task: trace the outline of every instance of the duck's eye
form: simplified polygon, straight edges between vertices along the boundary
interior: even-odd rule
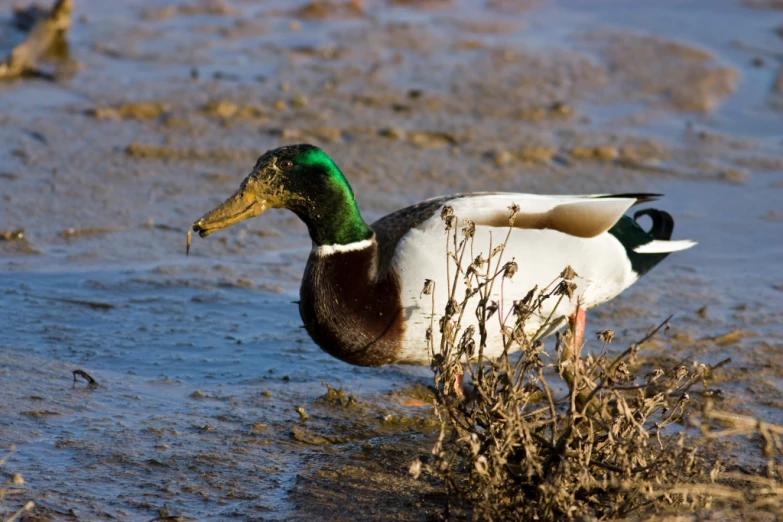
[[[279,165],[282,170],[285,171],[289,171],[293,168],[294,164],[291,160],[282,160]]]

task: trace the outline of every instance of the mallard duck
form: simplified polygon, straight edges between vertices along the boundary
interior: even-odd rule
[[[432,296],[421,294],[426,279],[446,287],[446,244],[441,209],[448,204],[460,221],[468,219],[475,223],[475,245],[490,245],[490,235],[495,231],[495,244],[509,232],[509,206],[519,207],[504,255],[506,259],[515,259],[519,268],[512,282],[503,283],[505,303],[523,298],[533,287],[549,285],[568,265],[578,274],[572,300],[559,306],[551,326],[541,336],[555,332],[577,308],[577,297],[587,309],[613,299],[672,252],[687,249],[696,243],[686,240],[672,241],[673,219],[664,211],[648,209],[637,212],[632,218],[623,214],[633,205],[654,199],[658,195],[640,194],[565,196],[515,193],[472,193],[433,198],[392,213],[370,225],[362,218],[352,189],[339,167],[324,151],[309,144],[280,147],[262,155],[237,191],[219,206],[196,221],[191,228],[202,237],[274,208],[291,209],[306,225],[313,244],[301,284],[299,309],[305,328],[316,344],[333,356],[353,365],[378,366],[390,363],[427,364],[431,361],[425,336],[432,317]],[[538,331],[552,310],[553,302],[527,323],[531,335]],[[498,357],[502,350],[499,328],[489,340],[485,355]],[[446,291],[436,292],[435,310],[442,313],[447,303]],[[642,214],[653,218],[650,230],[645,231],[635,220]]]

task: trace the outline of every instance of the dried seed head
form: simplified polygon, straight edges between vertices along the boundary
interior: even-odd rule
[[[526,304],[526,305],[530,303],[534,297],[538,289],[538,285],[535,286],[535,287],[528,292],[522,300],[522,303]]]
[[[476,344],[474,339],[471,338],[461,345],[461,351],[465,354],[468,359],[472,359],[475,354],[475,348]]]
[[[443,358],[442,354],[438,353],[434,353],[432,357],[431,364],[431,369],[434,371],[442,367],[443,363]]]
[[[558,285],[554,292],[554,295],[564,295],[571,299],[577,287],[577,284],[566,280],[562,280]]]
[[[516,342],[523,347],[528,345],[528,338],[524,331],[524,329],[521,324],[517,324],[514,329],[512,333],[512,339]]]
[[[449,338],[453,330],[453,324],[448,316],[442,316],[439,321],[439,325],[441,334]]]
[[[455,299],[451,298],[448,302],[446,308],[446,317],[450,317],[459,313],[461,309],[459,305]]]
[[[508,207],[508,208],[511,212],[509,216],[508,223],[509,221],[509,226],[513,226],[516,218],[520,210],[520,206],[515,203]]]
[[[475,334],[475,328],[472,324],[464,330],[462,337],[460,341],[460,349],[468,358],[472,358],[475,352],[475,342],[473,338]]]
[[[632,375],[627,364],[625,362],[621,362],[616,368],[614,377],[616,381],[621,382],[625,382],[629,381],[632,377]]]
[[[471,263],[468,267],[465,272],[465,283],[468,290],[472,289],[471,276],[478,275],[477,268],[478,268],[475,264]]]
[[[673,372],[675,379],[679,381],[686,377],[688,375],[688,371],[686,367],[683,365],[679,365],[681,366],[676,367]]]
[[[599,340],[605,343],[611,343],[616,333],[612,330],[606,329],[608,330],[603,330],[599,332],[598,331],[597,337]]]
[[[452,206],[446,205],[441,209],[441,219],[445,220],[449,217],[453,216],[454,214],[454,210]]]
[[[472,325],[470,325],[464,330],[463,335],[463,339],[467,339],[472,338],[475,334],[475,327]]]
[[[429,279],[425,279],[424,285],[423,287],[422,294],[427,295],[431,295],[433,291],[435,286],[435,282],[434,281]]]
[[[441,317],[438,321],[438,325],[440,328],[440,333],[443,333],[443,329],[449,327],[449,325],[445,323],[452,323],[450,322],[448,317]]]
[[[441,218],[446,225],[446,230],[450,230],[453,228],[456,218],[454,215],[454,210],[452,206],[446,205],[441,210]]]
[[[486,318],[488,319],[497,312],[499,306],[498,302],[494,301],[491,301],[489,305],[485,306],[488,313]]]
[[[504,270],[503,277],[511,279],[514,276],[518,269],[518,264],[513,260],[505,264]]]
[[[474,259],[473,264],[479,267],[480,267],[486,264],[487,260],[484,259],[481,253]]]
[[[575,271],[571,266],[567,266],[561,273],[559,277],[559,278],[570,281],[576,277],[579,277],[577,273]]]
[[[463,234],[466,238],[470,238],[474,237],[476,226],[474,222],[466,218],[463,221],[464,226],[462,230]]]
[[[522,301],[513,301],[513,312],[518,318],[522,319],[527,317],[532,311],[532,310],[527,304]]]

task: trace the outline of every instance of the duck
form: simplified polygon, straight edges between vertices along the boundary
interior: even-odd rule
[[[388,214],[369,225],[362,217],[353,190],[340,168],[325,151],[307,143],[280,147],[262,154],[234,194],[193,223],[192,231],[203,237],[273,209],[288,209],[305,223],[312,243],[300,288],[299,311],[307,333],[322,350],[344,362],[361,366],[379,366],[392,363],[422,365],[432,364],[428,340],[434,311],[443,311],[448,303],[448,280],[447,257],[448,242],[444,235],[444,208],[461,223],[474,223],[474,250],[507,237],[504,259],[513,259],[518,267],[514,278],[494,287],[491,299],[508,303],[523,299],[533,287],[544,288],[569,266],[574,274],[572,295],[556,308],[551,298],[526,322],[525,333],[541,339],[563,327],[580,308],[589,309],[613,299],[673,252],[689,249],[697,243],[689,240],[671,240],[675,222],[669,212],[648,208],[626,216],[632,206],[658,199],[658,194],[545,195],[487,192],[449,195],[426,200]],[[497,357],[504,351],[500,328],[490,329],[484,356]],[[637,220],[647,215],[653,223],[646,231]],[[436,287],[431,296],[423,290],[426,281]],[[467,312],[462,326],[467,328],[474,314]],[[510,208],[516,212],[510,227]]]

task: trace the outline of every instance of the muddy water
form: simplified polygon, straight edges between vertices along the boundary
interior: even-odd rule
[[[406,405],[426,397],[427,368],[354,369],[321,353],[301,328],[296,306],[298,282],[310,246],[304,227],[288,213],[275,212],[193,244],[190,257],[183,256],[187,225],[230,193],[265,149],[304,140],[324,147],[345,170],[368,220],[422,198],[455,191],[500,190],[565,193],[644,190],[668,194],[659,204],[677,217],[676,237],[699,240],[698,248],[674,255],[624,295],[591,314],[593,329],[615,328],[618,349],[673,312],[675,328],[649,346],[648,357],[674,361],[690,356],[711,364],[731,357],[716,379],[726,407],[783,423],[783,109],[781,13],[726,0],[666,1],[643,7],[630,0],[526,2],[368,2],[325,10],[306,3],[235,1],[180,5],[154,0],[115,2],[79,1],[69,42],[79,72],[55,83],[35,80],[0,85],[0,232],[25,229],[25,241],[0,241],[0,444],[18,448],[6,466],[27,479],[25,494],[5,499],[4,512],[31,498],[52,518],[144,520],[167,514],[206,519],[424,519],[443,503],[434,488],[408,479],[404,470],[417,452],[427,451],[434,428],[425,408]],[[100,383],[96,389],[71,381],[73,369],[85,370]],[[354,395],[326,393],[323,380]],[[735,458],[752,459],[745,448],[735,448]]]

